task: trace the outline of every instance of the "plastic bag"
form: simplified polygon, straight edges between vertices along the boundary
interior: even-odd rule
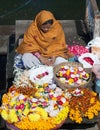
[[[86,47],[86,48],[90,49],[89,48],[94,46],[99,47],[100,47],[100,37],[97,37],[88,42],[87,46]]]
[[[94,64],[100,64],[100,60],[99,60],[98,56],[91,53],[84,53],[86,54],[82,54],[82,55],[78,57],[78,61],[83,64],[83,67],[86,68],[92,68]]]

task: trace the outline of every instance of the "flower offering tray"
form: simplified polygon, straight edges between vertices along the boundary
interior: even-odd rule
[[[58,86],[62,88],[64,90],[71,88],[83,87],[87,87],[90,82],[91,82],[92,74],[90,69],[84,68],[83,67],[83,65],[77,62],[65,62],[60,64],[59,64],[55,66],[54,67],[53,72],[54,70],[54,79]],[[59,75],[57,78],[57,74],[61,71],[59,70],[64,68],[61,67],[65,67],[66,69],[66,66],[70,68],[72,67],[76,69],[79,67],[80,67],[84,69],[85,72],[89,74],[89,76],[88,81],[86,78],[86,82],[85,82],[81,84],[73,84],[75,85],[68,84],[60,80],[59,79]],[[65,71],[61,72],[61,76],[62,74],[62,73]],[[75,76],[77,74],[76,72]],[[63,78],[62,76],[61,78]]]

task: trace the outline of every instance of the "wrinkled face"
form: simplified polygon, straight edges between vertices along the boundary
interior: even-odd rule
[[[51,26],[51,24],[49,23],[45,24],[44,24],[40,26],[40,29],[45,33],[49,31]]]

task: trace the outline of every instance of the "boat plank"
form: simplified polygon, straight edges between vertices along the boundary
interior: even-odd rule
[[[96,15],[95,20],[94,33],[94,39],[96,37],[100,37],[100,14],[98,15]]]

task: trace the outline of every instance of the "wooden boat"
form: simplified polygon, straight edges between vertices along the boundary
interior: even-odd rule
[[[97,36],[100,36],[100,14],[99,10],[97,6],[96,0],[86,0],[86,8],[85,19],[83,20],[60,20],[60,21],[62,25],[66,36],[66,40],[68,44],[69,43],[73,44],[72,40],[78,41],[82,44],[80,45],[86,45],[88,41]],[[6,74],[6,86],[1,92],[2,94],[6,92],[9,87],[11,86],[13,79],[13,66],[15,51],[16,45],[22,40],[23,36],[24,33],[26,29],[32,21],[33,20],[16,20],[15,29],[15,33],[14,42],[9,41],[9,44],[7,53],[7,57]],[[88,121],[87,119],[84,119],[83,124],[90,124],[95,123],[97,122],[97,118],[93,119],[95,120]],[[66,122],[68,124],[75,125],[75,123],[72,123],[70,120]],[[79,39],[80,37],[80,41]]]
[[[67,44],[73,44],[73,41],[77,41],[78,42],[82,45],[86,45],[88,41],[92,40],[90,39],[97,37],[95,36],[100,36],[100,13],[97,5],[96,0],[86,0],[86,8],[85,19],[83,20],[60,20],[61,23],[63,27],[65,33]],[[6,77],[8,86],[9,86],[9,82],[13,77],[13,72],[12,74],[13,68],[13,58],[15,53],[14,50],[16,46],[21,40],[25,31],[29,25],[32,21],[33,20],[16,20],[15,29],[15,42],[11,43],[13,42],[9,43],[9,45],[7,55],[7,60],[6,73]]]
[[[88,41],[97,36],[100,36],[100,13],[97,5],[96,0],[86,0],[86,11],[84,18],[86,19],[82,20],[60,20],[61,23],[63,27],[65,32],[66,38],[67,43],[73,44],[72,41],[74,40],[78,42],[83,45],[86,45]],[[14,50],[16,46],[19,41],[19,39],[21,39],[24,32],[32,20],[16,20],[15,26],[0,26],[0,32],[1,36],[0,47],[1,48],[0,53],[2,56],[1,60],[2,64],[3,67],[6,63],[8,64],[4,67],[7,69],[3,71],[3,76],[5,75],[5,71],[6,71],[6,75],[5,78],[2,79],[2,81],[0,81],[1,88],[0,89],[0,93],[2,93],[6,92],[7,88],[11,85],[13,78],[13,59],[15,54]],[[7,61],[6,60],[6,54],[7,56]],[[80,41],[79,39],[80,37]],[[5,79],[7,80],[4,80]]]

